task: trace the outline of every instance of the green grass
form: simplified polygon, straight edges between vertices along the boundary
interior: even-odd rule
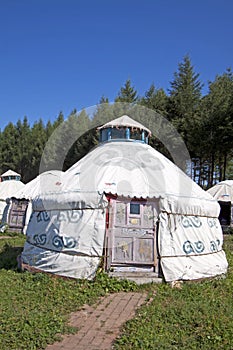
[[[228,350],[233,349],[233,339],[232,335],[233,323],[233,299],[232,295],[233,291],[233,236],[226,236],[224,245],[229,264],[229,270],[226,278],[222,278],[197,282],[184,283],[181,289],[172,289],[169,285],[165,284],[154,286],[154,290],[150,292],[154,294],[153,301],[149,304],[141,308],[136,317],[125,325],[120,336],[115,343],[114,349],[118,350],[139,349],[173,349],[192,350],[201,349],[206,350],[221,349]]]
[[[17,256],[22,250],[25,238],[22,234],[16,237],[0,240],[0,330],[0,350],[27,350],[42,349],[46,347],[46,344],[54,342],[57,338],[57,335],[74,331],[67,324],[69,313],[76,310],[86,303],[90,304],[96,301],[98,297],[103,296],[109,292],[117,292],[121,290],[136,290],[138,286],[127,281],[118,282],[118,280],[108,278],[106,274],[99,272],[96,277],[95,281],[91,282],[86,280],[80,281],[59,278],[40,273],[36,274],[27,273],[27,272],[22,273],[17,270]]]
[[[115,343],[115,350],[140,349],[185,349],[189,350],[196,349],[233,349],[232,331],[233,327],[233,302],[232,298],[233,284],[233,235],[225,236],[225,248],[229,264],[229,270],[226,278],[209,280],[196,283],[192,282],[183,284],[181,289],[173,289],[167,284],[150,285],[138,287],[132,283],[109,278],[102,272],[98,273],[95,281],[80,281],[51,277],[45,274],[20,273],[17,269],[17,256],[22,250],[25,238],[22,234],[6,239],[0,239],[0,350],[33,350],[45,348],[48,343],[52,343],[61,334],[75,331],[67,325],[69,313],[78,309],[85,303],[91,304],[96,301],[98,297],[103,296],[107,293],[142,289],[147,290],[150,303],[141,308],[134,319],[126,323],[120,336]]]

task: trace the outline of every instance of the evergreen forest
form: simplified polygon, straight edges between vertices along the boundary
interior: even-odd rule
[[[174,147],[178,147],[177,140],[169,129],[168,125],[173,127],[181,137],[189,153],[190,160],[189,170],[185,169],[192,179],[205,189],[220,181],[227,179],[233,179],[233,74],[231,68],[227,68],[224,73],[215,77],[214,81],[208,81],[208,92],[204,95],[202,94],[203,84],[200,78],[200,74],[196,72],[189,56],[187,54],[178,65],[177,70],[172,77],[168,91],[157,87],[153,82],[143,96],[139,95],[129,78],[120,89],[114,101],[110,103],[108,97],[102,96],[95,110],[90,114],[85,109],[78,113],[75,108],[66,118],[61,111],[54,122],[49,121],[45,124],[41,119],[30,125],[26,116],[15,124],[10,122],[0,133],[0,174],[11,169],[21,174],[22,180],[25,184],[34,178],[43,170],[56,169],[65,170],[80,159],[98,143],[97,127],[112,119],[118,118],[123,114],[127,114],[132,118],[143,123],[136,107],[140,106],[140,111],[145,111],[144,126],[153,126],[157,131],[149,140],[150,145],[155,148],[173,161]],[[166,135],[166,140],[170,139],[170,150],[159,136],[162,130]],[[157,119],[157,115],[162,115],[164,119]]]

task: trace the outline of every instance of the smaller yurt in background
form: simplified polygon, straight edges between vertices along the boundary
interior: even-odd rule
[[[39,175],[14,194],[15,195],[7,199],[7,205],[5,209],[3,214],[2,221],[7,224],[9,231],[14,232],[20,232],[25,234],[32,210],[32,200],[37,196],[43,193],[47,194],[56,192],[61,184],[62,176],[63,172],[58,170],[52,170],[43,173]]]
[[[223,227],[229,227],[229,226],[233,227],[233,180],[226,180],[221,182],[210,188],[207,192],[211,194],[218,202],[219,203],[221,208],[220,212],[219,219],[220,222]]]
[[[22,189],[25,185],[21,180],[21,175],[11,170],[8,170],[8,171],[2,174],[0,178],[1,178],[0,187],[0,220],[2,220],[3,213],[5,208],[7,204],[6,199],[15,195],[18,191]]]

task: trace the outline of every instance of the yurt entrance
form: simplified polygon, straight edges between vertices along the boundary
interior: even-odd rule
[[[107,264],[108,270],[114,271],[127,272],[141,271],[150,272],[158,272],[156,228],[158,213],[156,202],[145,200],[141,200],[125,198],[110,198],[109,202],[108,225],[106,238],[107,240]]]
[[[22,233],[23,231],[24,226],[25,222],[26,211],[28,204],[29,201],[25,199],[20,199],[12,198],[12,201],[8,219],[9,230],[13,232],[17,232]]]
[[[231,202],[229,201],[218,201],[218,202],[220,205],[221,210],[220,211],[219,220],[222,226],[230,226],[231,224]]]

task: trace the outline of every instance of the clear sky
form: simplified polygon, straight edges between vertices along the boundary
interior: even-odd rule
[[[113,101],[126,80],[130,79],[139,95],[143,95],[153,82],[157,88],[164,88],[166,93],[184,55],[189,54],[196,73],[200,73],[200,79],[205,84],[204,95],[208,90],[208,81],[213,81],[217,74],[223,74],[228,67],[233,67],[233,0],[86,0],[0,0],[0,129],[2,130],[9,121],[15,123],[26,115],[31,125],[41,117],[45,123],[56,119],[61,110],[66,118],[74,108],[78,110],[97,104],[103,95]]]

